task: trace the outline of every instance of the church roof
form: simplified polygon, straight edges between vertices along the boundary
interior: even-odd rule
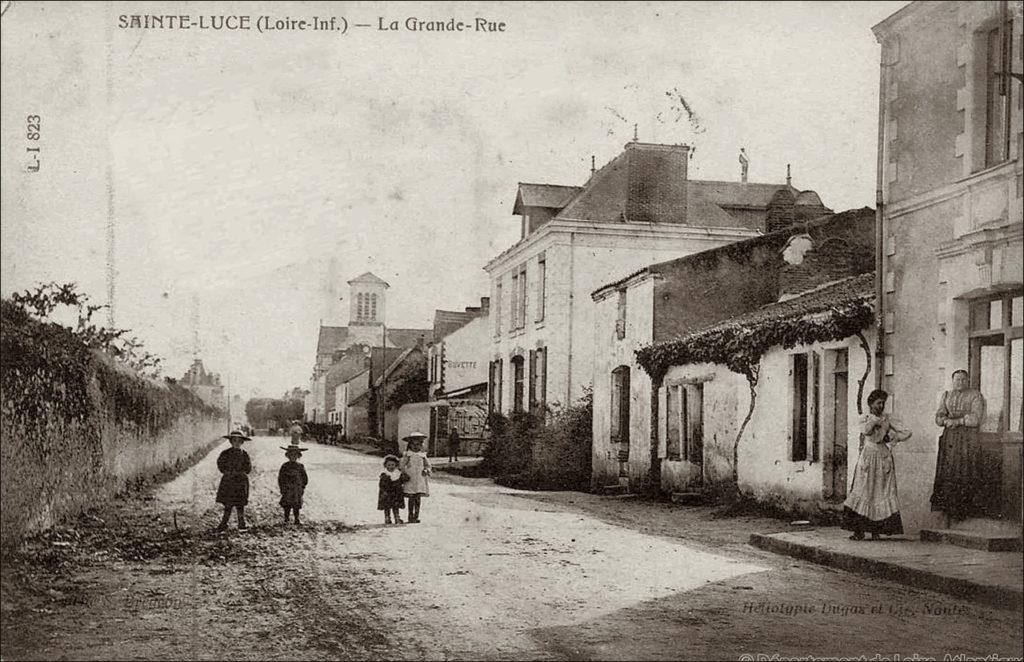
[[[366,272],[346,282],[347,284],[360,283],[369,283],[383,285],[389,287],[388,283],[382,279],[370,272]]]

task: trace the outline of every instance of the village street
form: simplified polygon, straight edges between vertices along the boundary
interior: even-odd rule
[[[302,458],[311,478],[302,528],[278,522],[276,474],[284,438],[259,437],[246,445],[254,463],[251,531],[214,535],[217,449],[189,471],[156,489],[150,498],[121,501],[123,531],[99,546],[81,532],[57,530],[48,540],[63,556],[64,572],[48,591],[27,595],[23,584],[5,583],[3,659],[608,659],[740,659],[742,655],[929,655],[1021,656],[1020,616],[817,566],[759,551],[745,543],[751,531],[785,530],[787,523],[751,518],[711,518],[707,509],[625,501],[579,493],[529,493],[501,488],[486,480],[436,474],[419,525],[384,527],[375,507],[380,458],[316,444]],[[114,513],[103,513],[104,526],[114,527]]]

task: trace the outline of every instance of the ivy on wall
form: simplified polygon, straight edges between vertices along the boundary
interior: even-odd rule
[[[778,346],[788,349],[796,346],[844,339],[856,335],[873,323],[874,313],[870,297],[861,297],[841,302],[825,302],[816,307],[800,311],[796,314],[771,319],[759,320],[756,324],[744,325],[734,322],[723,324],[676,339],[648,345],[636,350],[638,364],[654,379],[662,379],[670,367],[698,363],[712,363],[724,365],[736,373],[755,379],[761,357],[772,348]]]
[[[721,364],[746,378],[750,397],[748,411],[737,432],[732,449],[732,486],[738,490],[738,445],[755,409],[761,357],[772,348],[779,346],[788,349],[796,346],[838,340],[854,336],[860,339],[869,363],[858,389],[858,412],[864,382],[870,369],[870,351],[861,331],[872,324],[875,319],[871,297],[865,296],[838,302],[827,302],[790,314],[749,323],[729,322],[673,340],[648,345],[636,351],[637,362],[656,382],[660,382],[671,367],[697,363]]]

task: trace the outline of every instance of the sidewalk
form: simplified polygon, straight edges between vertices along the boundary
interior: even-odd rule
[[[1022,573],[1024,569],[1024,556],[1019,552],[991,552],[968,549],[948,544],[921,541],[907,536],[888,538],[878,541],[851,541],[848,532],[836,527],[771,534],[751,534],[750,543],[762,549],[853,572],[947,594],[1001,609],[1024,610],[1024,596],[1022,592]]]

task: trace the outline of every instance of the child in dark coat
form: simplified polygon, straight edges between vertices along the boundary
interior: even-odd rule
[[[385,511],[385,524],[392,524],[392,513],[395,523],[402,524],[403,520],[399,517],[399,510],[404,508],[403,478],[404,474],[398,469],[399,459],[393,455],[387,455],[384,459],[385,470],[380,474],[378,496],[378,510]]]
[[[305,488],[308,483],[308,478],[304,466],[298,461],[303,451],[308,450],[295,445],[291,445],[287,447],[281,447],[286,453],[287,460],[281,467],[279,471],[278,482],[281,495],[280,505],[284,511],[284,520],[286,525],[289,520],[289,514],[294,513],[294,523],[299,524],[299,512],[302,507],[302,500]]]
[[[248,474],[251,470],[251,463],[248,453],[241,448],[242,444],[251,439],[239,431],[233,431],[224,437],[230,441],[231,448],[225,449],[218,457],[217,466],[222,474],[215,500],[224,506],[222,519],[216,531],[226,531],[232,508],[236,509],[239,531],[248,529],[245,519],[244,509],[248,502],[249,488]]]

